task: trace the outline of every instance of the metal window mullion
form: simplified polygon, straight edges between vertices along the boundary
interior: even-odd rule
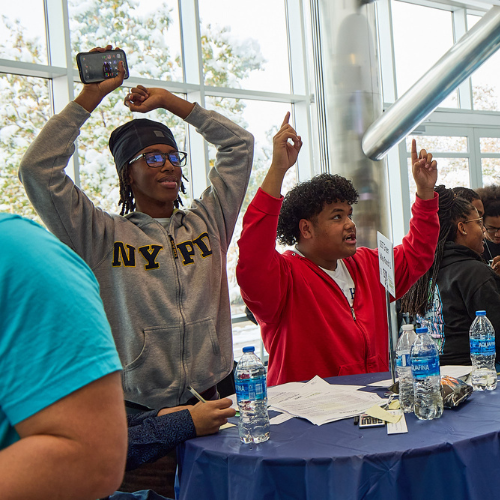
[[[64,75],[51,78],[50,92],[52,107],[54,113],[59,113],[68,103],[74,99],[74,85],[72,56],[69,23],[68,7],[67,0],[44,0],[47,35],[47,47],[49,64],[52,66],[64,67],[66,71]],[[66,168],[66,172],[72,178],[76,185],[80,185],[78,155],[74,154],[70,159]]]
[[[305,96],[304,100],[295,104],[292,109],[294,124],[298,134],[302,137],[303,144],[297,164],[297,180],[303,181],[309,179],[314,173],[314,167],[312,141],[312,128],[310,110],[310,102],[307,98],[309,91],[306,51],[306,42],[304,29],[303,0],[285,0],[286,27],[287,31],[290,76],[291,90],[292,94],[301,94]]]
[[[381,72],[382,80],[383,98],[383,102],[388,103],[394,103],[397,98],[397,90],[396,69],[394,43],[392,16],[391,0],[379,0],[376,5],[377,9],[378,27],[378,35]]]
[[[482,160],[484,157],[481,153],[481,134],[479,130],[473,127],[472,131],[474,151],[474,155],[473,160],[470,165],[469,171],[470,179],[470,184],[473,189],[483,186],[483,164]],[[495,157],[500,158],[500,153]],[[494,155],[489,157],[494,158]]]
[[[408,173],[405,162],[403,169],[398,148],[392,148],[387,155],[387,166],[392,233],[392,240],[395,244],[399,244],[405,235],[409,226],[410,212],[410,201],[409,196]],[[394,43],[391,0],[379,0],[376,5],[377,11],[378,38],[382,83],[383,103],[393,103],[397,98],[397,88]]]
[[[454,42],[455,43],[465,35],[467,31],[467,16],[466,9],[462,8],[463,9],[458,9],[452,12],[452,19]],[[462,109],[472,109],[472,91],[471,78],[467,78],[458,88],[459,100],[459,107]]]
[[[500,153],[481,153],[479,156],[480,159],[492,158],[492,159],[496,158],[500,158]]]
[[[326,114],[326,103],[324,87],[322,46],[321,41],[320,12],[318,0],[310,0],[310,13],[313,61],[314,88],[317,130],[319,146],[319,168],[320,172],[330,172],[328,131]]]
[[[186,93],[188,102],[197,102],[205,108],[205,91],[203,83],[203,69],[199,7],[197,0],[178,0],[180,22],[182,61],[184,81],[189,87]],[[208,180],[207,176],[210,169],[208,151],[208,147],[203,138],[189,127],[188,131],[191,167],[191,177],[190,190],[192,199],[199,197],[208,186]]]

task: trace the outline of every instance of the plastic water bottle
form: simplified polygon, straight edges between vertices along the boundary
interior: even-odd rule
[[[243,355],[237,365],[235,376],[236,393],[240,416],[238,426],[240,439],[244,443],[260,443],[268,440],[270,436],[270,426],[267,407],[266,370],[260,359],[255,355],[253,346],[243,347]]]
[[[399,395],[400,407],[406,413],[413,412],[414,406],[414,395],[413,380],[410,356],[411,347],[416,337],[413,325],[411,324],[406,324],[402,326],[402,332],[399,338],[396,349],[396,369],[399,381]]]
[[[416,328],[417,337],[412,345],[410,354],[413,378],[414,396],[414,412],[417,417],[422,420],[429,420],[441,417],[443,412],[443,401],[441,393],[441,383],[439,357],[438,348],[434,341],[427,332],[427,327]]]
[[[472,384],[475,391],[494,390],[497,385],[497,375],[495,367],[496,350],[495,345],[495,332],[493,326],[486,316],[486,311],[476,311],[476,317],[471,326],[469,331],[470,347],[470,354],[473,368],[471,375]]]

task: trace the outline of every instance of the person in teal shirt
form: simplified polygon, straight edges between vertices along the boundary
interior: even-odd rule
[[[123,475],[127,450],[127,427],[121,385],[121,367],[99,293],[99,287],[89,267],[69,248],[37,224],[15,215],[0,213],[0,370],[2,382],[0,388],[0,489],[7,498],[37,499],[52,498],[92,499],[105,497],[119,488]]]

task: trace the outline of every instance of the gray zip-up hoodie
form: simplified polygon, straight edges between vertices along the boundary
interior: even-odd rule
[[[253,135],[214,111],[208,111],[196,105],[185,121],[191,124],[209,142],[217,146],[216,162],[209,174],[211,185],[189,209],[174,211],[167,230],[157,221],[144,213],[134,212],[124,217],[107,213],[96,207],[65,173],[64,169],[75,150],[74,143],[89,113],[73,101],[59,114],[50,119],[26,153],[20,165],[20,176],[29,198],[49,230],[79,254],[93,270],[100,284],[101,295],[123,366],[123,385],[126,399],[154,408],[183,404],[192,396],[186,388],[189,384],[201,393],[216,384],[231,371],[233,364],[231,321],[226,266],[226,254],[249,181],[253,156]]]

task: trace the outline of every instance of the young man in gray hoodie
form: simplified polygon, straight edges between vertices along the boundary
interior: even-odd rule
[[[82,126],[104,97],[122,84],[124,72],[120,62],[119,76],[100,83],[85,85],[80,95],[61,112],[50,119],[26,153],[20,167],[20,176],[29,198],[47,227],[86,261],[98,279],[105,308],[123,366],[123,384],[126,400],[154,409],[187,403],[193,396],[186,387],[191,386],[208,399],[216,395],[215,385],[232,371],[233,359],[230,309],[226,269],[226,254],[248,183],[253,159],[253,136],[223,116],[177,97],[164,89],[136,87],[124,100],[131,111],[146,112],[159,108],[168,110],[195,127],[198,133],[218,149],[215,164],[209,174],[211,185],[187,210],[179,209],[178,195],[186,156],[179,151],[171,131],[163,124],[146,120],[132,120],[114,131],[109,142],[120,178],[122,215],[109,214],[96,207],[65,173],[65,168],[75,149],[74,143]]]

